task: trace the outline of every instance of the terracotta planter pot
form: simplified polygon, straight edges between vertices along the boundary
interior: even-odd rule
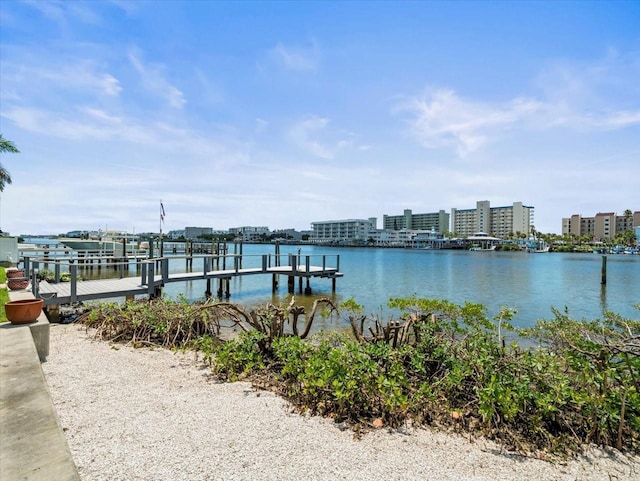
[[[29,284],[29,281],[25,279],[8,279],[7,282],[7,287],[11,290],[22,290],[27,288]]]
[[[34,322],[41,315],[43,304],[43,299],[23,299],[21,300],[10,301],[5,304],[5,311],[7,319],[13,324],[22,324]]]
[[[6,275],[7,279],[17,278],[21,278],[26,277],[23,269],[10,269],[6,270]]]
[[[6,271],[7,283],[7,287],[11,290],[20,290],[25,289],[29,286],[29,282],[25,275],[25,271],[22,269],[13,268]]]

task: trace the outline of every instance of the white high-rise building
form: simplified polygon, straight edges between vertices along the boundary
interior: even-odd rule
[[[521,202],[514,202],[512,206],[496,207],[491,207],[489,200],[478,201],[475,209],[452,209],[450,218],[451,224],[450,230],[461,237],[467,237],[479,232],[483,232],[492,236],[503,238],[513,235],[524,234],[529,238],[534,218],[534,207],[525,205]]]
[[[376,217],[367,219],[352,219],[342,220],[320,221],[311,223],[312,229],[311,241],[317,243],[342,243],[349,244],[366,242],[376,229],[377,221]]]

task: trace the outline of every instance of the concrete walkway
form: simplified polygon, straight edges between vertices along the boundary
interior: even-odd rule
[[[40,364],[41,360],[45,361],[49,351],[49,323],[43,312],[37,322],[25,325],[0,324],[0,480],[58,481],[79,481],[80,479],[65,437],[58,420]],[[10,291],[10,300],[33,298],[32,293],[26,291]]]

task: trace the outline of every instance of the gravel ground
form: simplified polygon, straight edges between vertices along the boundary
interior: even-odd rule
[[[470,441],[460,436],[419,429],[403,432],[375,431],[355,440],[351,431],[326,419],[295,414],[285,401],[271,393],[256,391],[247,383],[218,383],[211,379],[207,370],[195,362],[193,354],[177,354],[164,350],[137,349],[88,339],[83,329],[75,325],[55,325],[51,327],[51,352],[43,368],[56,409],[82,480],[171,480],[485,480],[548,480],[619,481],[640,479],[640,456],[631,457],[591,448],[583,457],[563,464],[555,464],[502,452],[498,446],[488,441]]]

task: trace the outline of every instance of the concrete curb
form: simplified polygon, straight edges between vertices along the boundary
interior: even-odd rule
[[[43,312],[37,322],[27,325],[12,325],[6,322],[0,325],[0,480],[10,480],[47,481],[51,480],[70,481],[79,481],[80,479],[64,434],[60,426],[40,363],[49,353],[49,324]],[[34,298],[29,291],[10,291],[10,300]]]

